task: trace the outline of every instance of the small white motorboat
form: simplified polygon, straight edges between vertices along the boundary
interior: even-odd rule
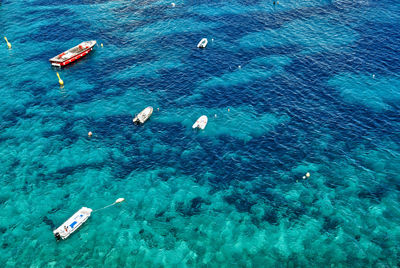
[[[202,115],[193,125],[192,128],[194,129],[198,128],[204,130],[205,126],[206,127],[208,120],[207,116],[206,115]]]
[[[207,46],[208,42],[207,38],[205,38],[201,39],[202,40],[198,43],[197,47],[200,48],[205,48]]]
[[[153,107],[149,106],[150,107],[147,107],[143,110],[137,115],[135,117],[133,120],[133,123],[136,124],[142,124],[149,119],[152,114],[153,110]]]
[[[54,235],[57,240],[63,239],[63,240],[67,238],[83,224],[90,217],[92,210],[92,209],[85,207],[83,207],[79,210],[59,227],[55,230],[53,231]]]

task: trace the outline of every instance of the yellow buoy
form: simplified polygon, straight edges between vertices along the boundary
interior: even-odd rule
[[[308,171],[306,174],[307,179],[308,178],[310,177],[310,173]]]
[[[11,45],[5,36],[4,37],[4,38],[6,42],[9,49],[13,48],[12,47]]]
[[[62,87],[64,84],[64,83],[62,79],[60,77],[58,72],[56,73],[59,79],[59,83]]]
[[[101,47],[103,47],[103,43],[101,43]]]

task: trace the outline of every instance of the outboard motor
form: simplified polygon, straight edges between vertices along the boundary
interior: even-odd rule
[[[57,241],[61,239],[61,237],[59,233],[58,232],[54,234],[55,237]]]

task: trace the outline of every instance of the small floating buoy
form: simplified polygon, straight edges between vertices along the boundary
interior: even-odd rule
[[[13,48],[12,47],[11,45],[5,36],[4,37],[4,38],[6,42],[9,49]]]
[[[90,130],[88,133],[88,137],[91,137],[92,136],[92,132]]]
[[[241,69],[241,65],[239,65],[238,68]]]
[[[171,7],[175,7],[175,3],[170,4],[173,6]]]
[[[304,179],[306,179],[306,176],[301,177]]]
[[[64,84],[63,80],[61,79],[58,72],[56,73],[58,78],[59,78],[59,82],[60,86],[63,86]]]
[[[115,202],[116,203],[120,203],[124,201],[126,199],[122,198],[118,198]]]
[[[310,173],[308,171],[305,176],[308,178],[310,177]]]
[[[213,37],[211,40],[214,41]]]
[[[228,112],[230,112],[230,109],[228,107]]]
[[[101,43],[101,47],[103,47],[103,43]]]
[[[215,113],[214,117],[217,118],[217,115]]]
[[[373,73],[372,78],[375,78],[375,74],[374,75]]]

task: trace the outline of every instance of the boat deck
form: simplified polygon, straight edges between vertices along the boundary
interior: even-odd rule
[[[92,209],[85,207],[83,207],[79,210],[72,216],[59,227],[55,230],[53,232],[57,239],[61,238],[64,239],[68,238],[71,234],[75,231],[90,217],[92,210]]]

